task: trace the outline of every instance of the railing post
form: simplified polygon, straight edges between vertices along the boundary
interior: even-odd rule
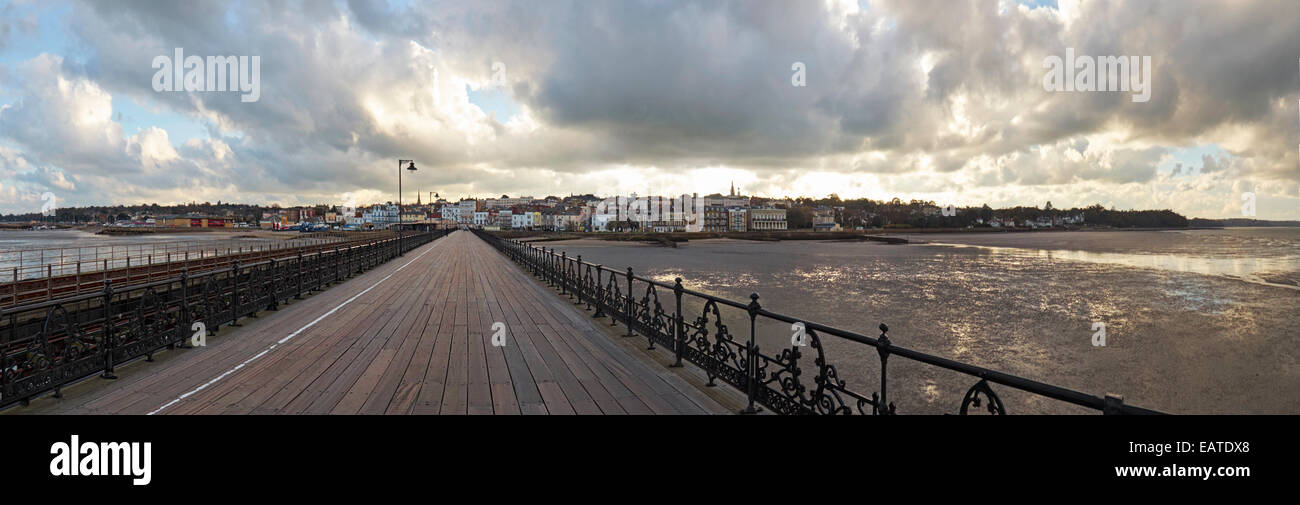
[[[675,362],[669,367],[682,367],[682,356],[684,341],[684,322],[682,314],[682,296],[684,291],[681,277],[676,277],[673,289],[676,302],[676,311],[674,333],[674,344]]]
[[[888,415],[894,413],[894,406],[887,401],[887,360],[890,353],[891,342],[887,335],[888,327],[883,321],[879,326],[881,333],[878,339],[879,344],[877,348],[881,363],[881,382],[880,399],[876,409],[878,414]]]
[[[746,307],[750,320],[750,336],[746,348],[746,382],[747,406],[738,413],[743,414],[754,414],[762,410],[755,406],[756,387],[758,381],[757,377],[758,349],[756,342],[756,321],[757,311],[761,308],[758,302],[759,296],[754,292],[750,295],[751,303]]]
[[[603,292],[604,294],[603,269],[603,265],[596,265],[597,280],[595,285],[596,287],[594,295],[595,295],[595,311],[592,318],[597,318],[604,317],[605,315],[602,309],[602,303],[604,299]]]
[[[1114,394],[1107,393],[1104,398],[1103,415],[1117,415],[1121,413],[1123,406],[1123,396]]]
[[[585,268],[583,268],[582,256],[578,255],[576,259],[577,277],[575,288],[577,299],[575,305],[581,305],[583,302],[583,292],[585,287],[584,278],[584,274]]]
[[[543,247],[543,257],[546,265],[547,279],[550,286],[555,287],[557,283],[557,274],[558,270],[557,265],[557,258],[554,254],[554,249],[552,248],[548,250]]]
[[[560,259],[560,269],[558,277],[562,296],[567,296],[567,268],[568,264],[567,255],[567,251],[562,251]]]
[[[189,339],[185,338],[193,322],[190,317],[188,298],[188,268],[183,268],[180,275],[181,291],[181,302],[179,318],[180,326],[178,333],[181,335],[179,345],[180,348],[187,349],[192,347],[189,342]]]
[[[105,361],[105,367],[100,377],[106,379],[118,379],[114,373],[113,352],[114,347],[113,343],[112,300],[113,291],[110,278],[104,281],[103,295],[104,315],[104,342],[103,349]]]
[[[632,285],[634,276],[632,267],[628,266],[627,269],[626,280],[627,278],[626,305],[626,319],[627,333],[625,336],[629,337],[633,336],[632,328],[632,324],[634,316],[633,297]]]
[[[239,280],[239,262],[237,259],[233,261],[231,272],[232,279],[231,290],[231,314],[232,320],[228,326],[238,327],[239,312],[239,298],[238,294]]]
[[[270,285],[268,291],[270,300],[267,306],[267,310],[276,311],[278,310],[278,294],[276,291],[276,284],[275,279],[277,274],[276,261],[274,257],[269,260],[269,266],[268,270],[269,274],[269,283]]]
[[[300,300],[302,299],[303,285],[303,275],[304,271],[302,250],[300,248],[297,252],[297,265],[298,269],[297,276],[297,294],[295,295],[295,299]]]

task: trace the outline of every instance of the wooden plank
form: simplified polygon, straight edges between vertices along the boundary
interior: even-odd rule
[[[449,296],[443,306],[443,310],[439,318],[440,322],[436,329],[435,342],[431,359],[421,383],[421,387],[415,404],[412,409],[412,413],[419,414],[438,414],[441,410],[448,370],[451,358],[451,337],[454,318],[455,304],[451,302]]]
[[[424,305],[429,317],[420,329],[420,338],[413,355],[402,376],[396,393],[386,412],[388,414],[404,414],[411,413],[418,399],[422,386],[422,381],[429,366],[437,339],[437,330],[442,318],[444,306],[451,283],[445,275],[440,275],[434,282],[438,290]],[[446,273],[446,269],[440,273]]]
[[[510,342],[513,338],[508,334],[508,327],[502,328],[505,332],[501,346],[497,346],[491,341],[495,334],[494,325],[499,322],[504,325],[504,321],[499,320],[494,314],[494,309],[499,310],[492,290],[487,283],[481,264],[475,266],[475,284],[478,293],[480,325],[487,329],[488,334],[485,343],[485,361],[490,389],[493,413],[506,415],[522,413],[520,409],[509,367],[506,360],[505,347],[515,345]]]
[[[424,327],[430,316],[429,305],[423,301],[428,299],[436,286],[433,281],[436,270],[430,269],[415,279],[416,295],[412,303],[412,310],[405,321],[398,327],[397,337],[392,339],[385,345],[385,349],[393,349],[395,353],[394,358],[385,369],[378,382],[358,412],[362,414],[384,414],[392,402],[401,380],[411,361],[415,356],[415,351],[420,342]]]
[[[520,281],[529,281],[513,274],[514,270],[502,270],[495,280],[498,284],[510,286],[510,292],[515,295],[503,301],[514,310],[521,324],[536,329],[537,341],[531,343],[543,359],[549,362],[548,369],[553,370],[559,384],[577,413],[588,414],[601,412],[610,413],[625,413],[626,409],[622,408],[602,386],[595,382],[595,377],[571,355],[562,356],[560,351],[568,348],[553,346],[547,335],[554,335],[556,330],[550,325],[557,321],[541,317],[543,303],[539,295],[547,295]]]

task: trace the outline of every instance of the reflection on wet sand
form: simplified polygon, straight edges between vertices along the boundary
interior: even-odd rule
[[[1270,282],[1265,277],[1283,273],[1300,271],[1300,256],[1266,257],[1196,257],[1183,255],[1152,253],[1121,253],[1072,250],[1035,249],[959,244],[929,243],[920,245],[934,247],[965,248],[975,248],[997,255],[1016,257],[1034,257],[1051,261],[1074,261],[1127,266],[1131,267],[1220,276],[1272,286],[1300,290],[1300,285],[1294,285]]]
[[[888,322],[894,344],[1095,394],[1121,393],[1128,403],[1175,413],[1300,413],[1300,291],[1257,281],[1262,278],[1300,279],[1300,230],[1248,229],[1177,233],[1164,232],[973,234],[925,237],[952,246],[899,246],[873,243],[694,241],[677,249],[594,242],[554,243],[554,247],[605,265],[634,267],[636,273],[669,283],[679,276],[687,288],[739,301],[757,291],[764,309],[868,334],[881,322]],[[902,360],[890,361],[891,398],[903,413],[954,413],[972,379]],[[878,378],[878,359],[872,348],[840,341],[826,341],[827,354],[849,382],[872,391]],[[1020,392],[998,391],[1012,413],[1058,413],[1079,411]],[[790,345],[789,325],[765,325],[757,328],[760,346],[774,352]],[[1093,323],[1105,322],[1108,336],[1105,348],[1092,346]],[[738,331],[749,323],[739,311],[726,318]],[[698,307],[686,306],[686,317],[698,316]]]

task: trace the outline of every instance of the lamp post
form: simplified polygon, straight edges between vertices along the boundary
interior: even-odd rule
[[[398,159],[399,168],[398,173],[399,178],[398,209],[398,221],[399,255],[404,254],[403,245],[403,237],[401,220],[402,218],[402,203],[401,205],[402,189],[401,180],[403,165],[405,163],[410,165],[406,165],[406,170],[413,171],[417,170],[413,160],[404,160]]]

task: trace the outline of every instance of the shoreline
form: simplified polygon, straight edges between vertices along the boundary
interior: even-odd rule
[[[913,242],[905,236],[912,235],[958,234],[979,235],[1013,233],[1119,232],[1214,230],[1220,230],[1232,227],[1154,227],[1150,228],[1062,228],[1040,229],[1018,228],[957,228],[877,229],[858,231],[825,231],[799,230],[777,231],[721,232],[574,232],[500,230],[487,232],[502,238],[537,243],[582,240],[613,242],[637,242],[676,248],[679,243],[715,239],[725,239],[747,241],[768,241],[772,242],[802,240],[835,241],[874,241],[893,244],[907,244]]]

